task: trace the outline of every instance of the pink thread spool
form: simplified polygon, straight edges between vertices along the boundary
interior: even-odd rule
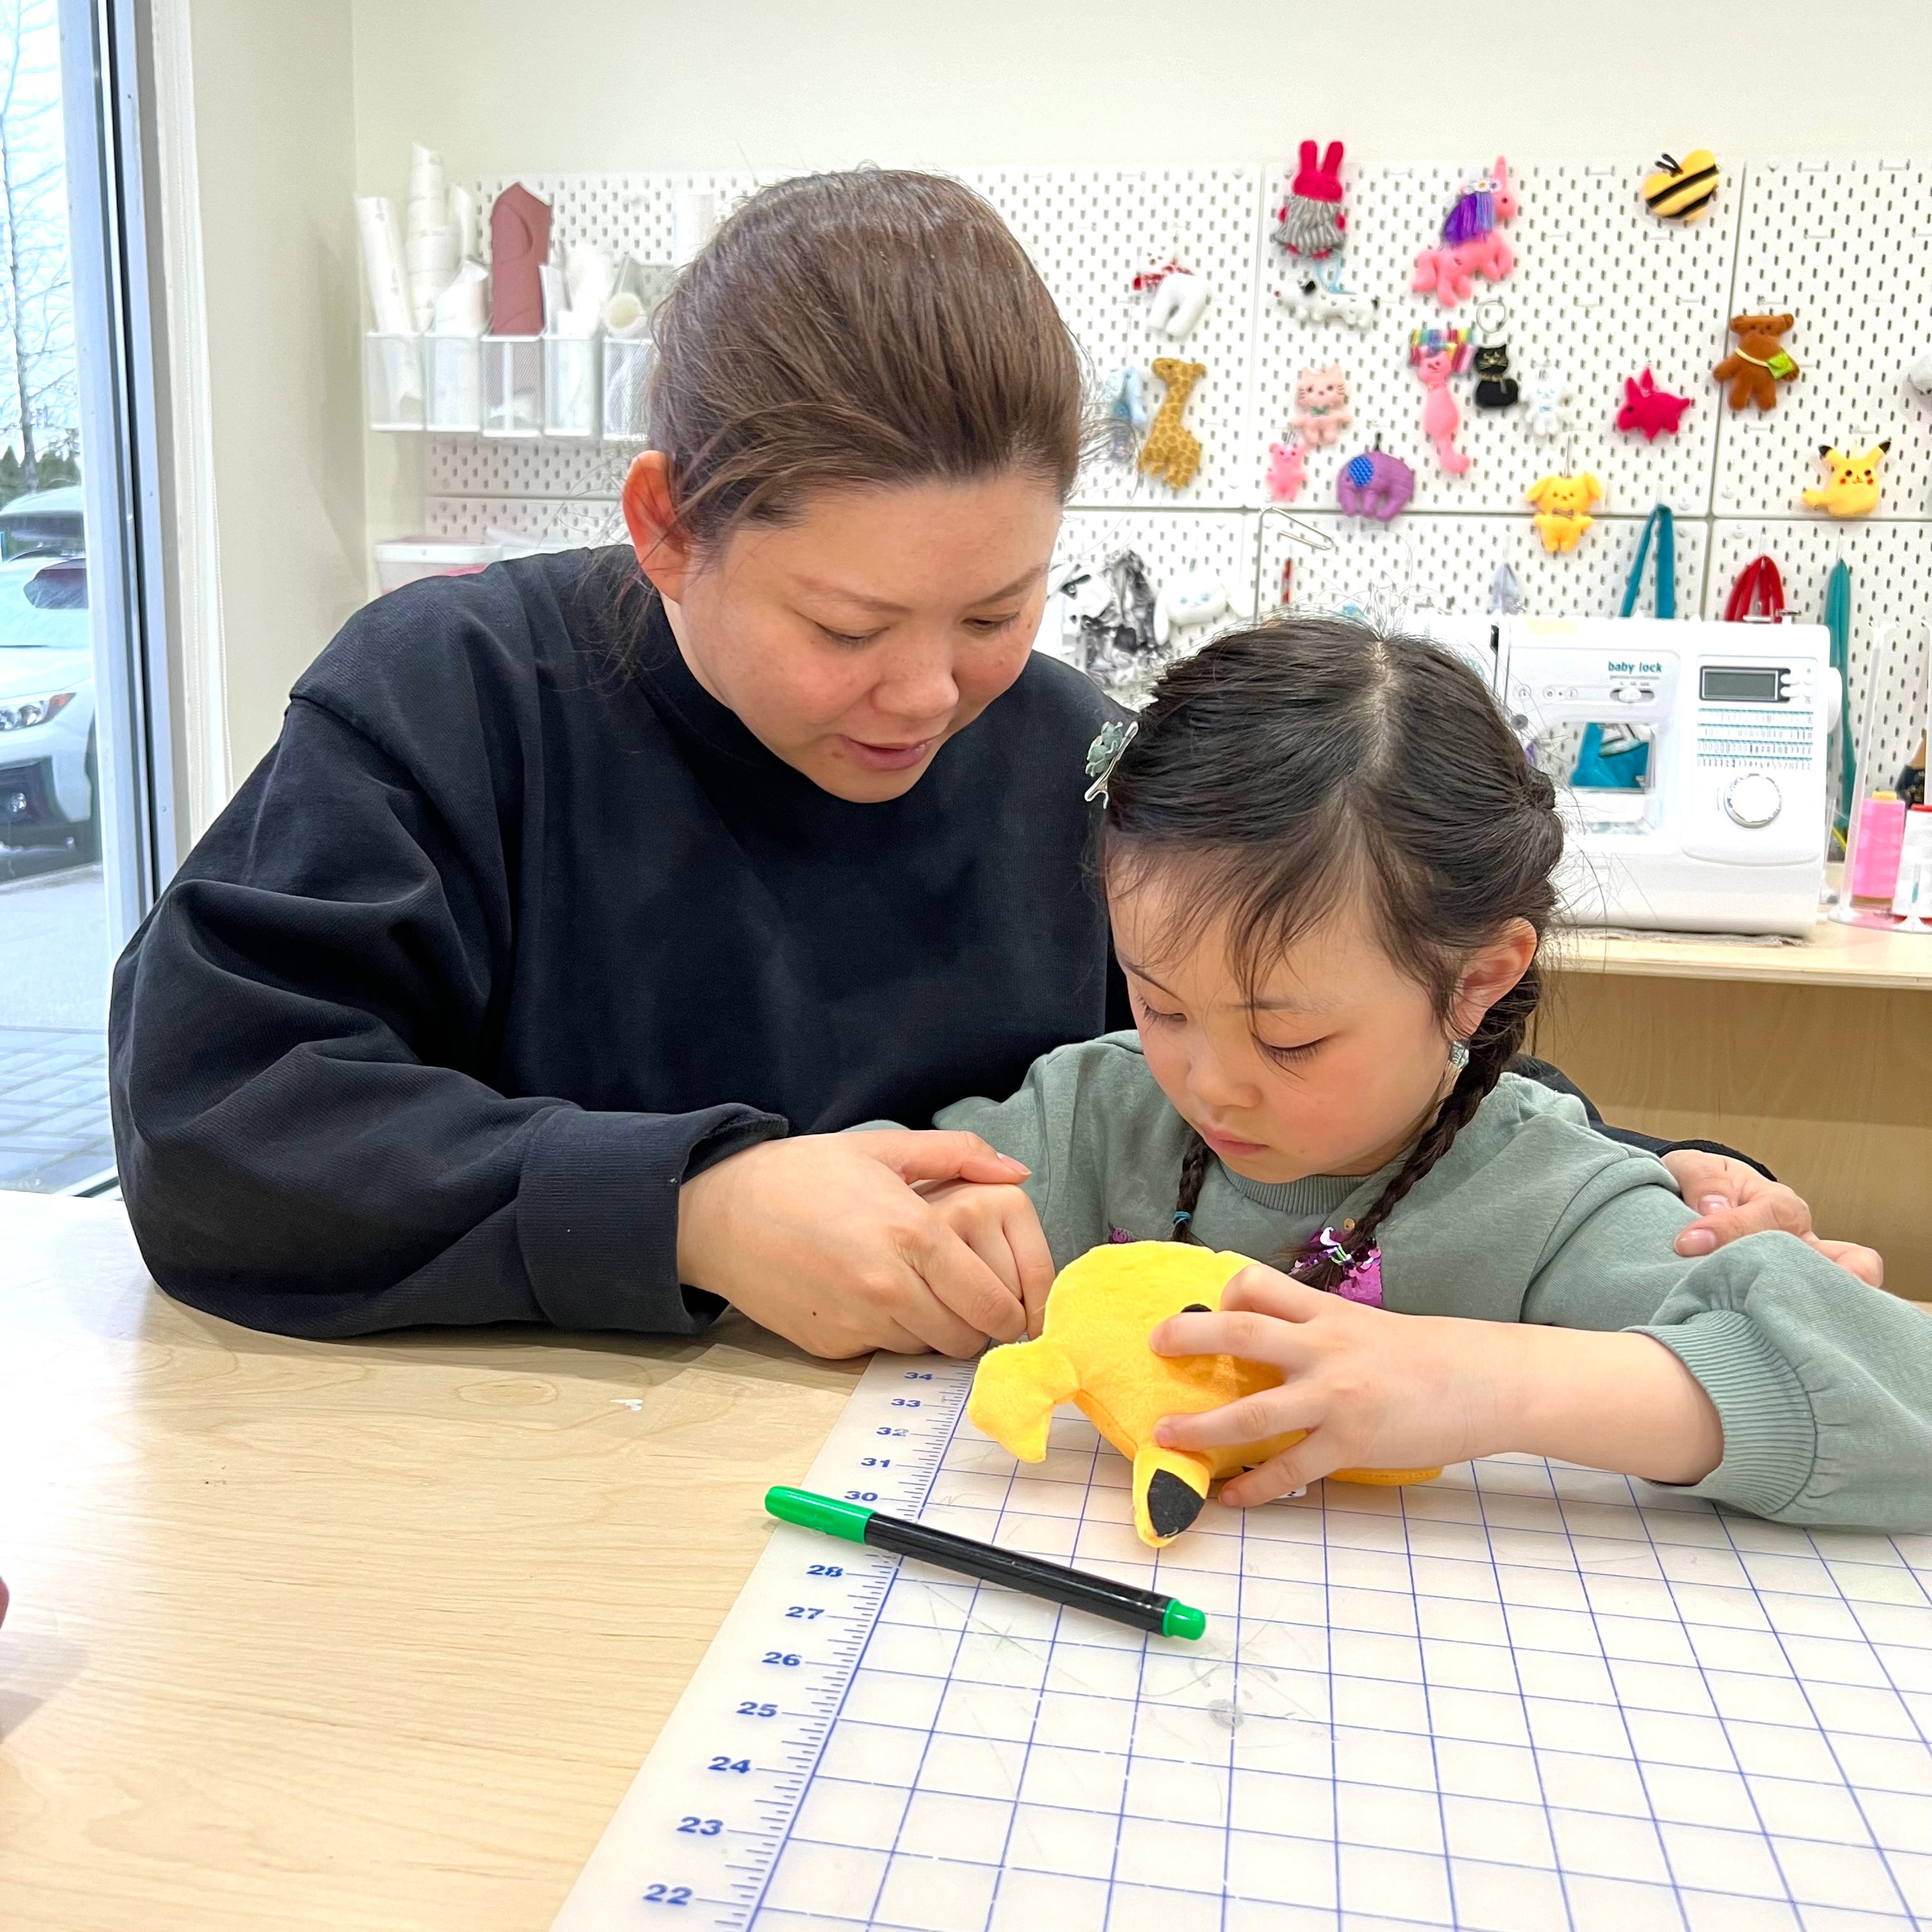
[[[1875,797],[1865,800],[1861,806],[1855,855],[1849,895],[1852,900],[1882,901],[1888,907],[1896,887],[1904,841],[1906,807],[1902,799]]]

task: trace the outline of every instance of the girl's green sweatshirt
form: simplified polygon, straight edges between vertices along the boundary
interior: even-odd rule
[[[1718,1469],[1688,1492],[1778,1520],[1906,1530],[1932,1528],[1932,1321],[1916,1306],[1864,1285],[1792,1235],[1754,1234],[1696,1260],[1677,1256],[1672,1243],[1692,1216],[1657,1160],[1593,1132],[1577,1100],[1507,1074],[1444,1156],[1390,1216],[1380,1234],[1384,1306],[1396,1312],[1646,1333],[1675,1352],[1710,1395],[1724,1424],[1725,1452]],[[942,1110],[936,1126],[973,1130],[1033,1170],[1028,1185],[1058,1265],[1112,1238],[1168,1238],[1188,1129],[1158,1088],[1132,1032],[1064,1048],[1036,1061],[1021,1091],[1005,1102],[970,1098]],[[1190,1230],[1203,1244],[1268,1261],[1293,1252],[1322,1228],[1364,1213],[1391,1172],[1264,1185],[1212,1162]]]

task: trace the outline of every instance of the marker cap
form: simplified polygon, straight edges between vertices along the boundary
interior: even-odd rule
[[[786,1522],[856,1542],[864,1541],[866,1526],[874,1513],[872,1508],[785,1486],[774,1486],[767,1490],[764,1504],[769,1514]]]

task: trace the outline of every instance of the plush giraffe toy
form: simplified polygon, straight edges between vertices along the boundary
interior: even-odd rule
[[[1198,438],[1184,428],[1183,416],[1192,391],[1207,373],[1204,364],[1164,357],[1153,361],[1153,374],[1166,385],[1166,394],[1142,444],[1137,464],[1140,471],[1178,490],[1186,487],[1198,471],[1202,449]]]
[[[1301,1439],[1301,1431],[1212,1451],[1175,1450],[1155,1444],[1153,1430],[1162,1416],[1214,1408],[1281,1382],[1275,1369],[1226,1355],[1174,1358],[1156,1355],[1147,1342],[1152,1330],[1171,1315],[1218,1310],[1223,1288],[1250,1262],[1246,1257],[1178,1242],[1139,1241],[1097,1246],[1066,1265],[1052,1284],[1039,1339],[993,1348],[981,1358],[967,1407],[970,1420],[1022,1461],[1042,1461],[1054,1408],[1070,1400],[1133,1466],[1131,1486],[1135,1526],[1143,1542],[1156,1547],[1170,1541],[1196,1520],[1212,1482],[1264,1462]],[[1332,1480],[1384,1486],[1427,1481],[1442,1472],[1432,1470],[1336,1472]]]

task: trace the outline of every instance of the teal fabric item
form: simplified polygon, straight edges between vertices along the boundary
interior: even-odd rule
[[[1637,743],[1618,751],[1606,752],[1604,745],[1604,727],[1594,722],[1586,727],[1576,762],[1568,782],[1572,786],[1605,789],[1640,789],[1646,782],[1650,746],[1647,742]]]
[[[1662,620],[1676,619],[1675,589],[1674,519],[1667,504],[1659,503],[1654,508],[1644,526],[1636,557],[1627,578],[1619,615],[1627,619],[1633,614],[1640,592],[1643,571],[1650,552],[1653,532],[1656,537],[1656,570],[1655,617]]]
[[[1724,1426],[1724,1456],[1716,1471],[1687,1492],[1783,1520],[1907,1530],[1932,1529],[1932,1321],[1914,1306],[1865,1286],[1792,1235],[1755,1234],[1695,1260],[1676,1256],[1672,1243],[1693,1216],[1656,1160],[1592,1132],[1578,1100],[1507,1074],[1445,1155],[1392,1214],[1379,1234],[1384,1306],[1400,1312],[1646,1333],[1678,1354],[1710,1395]],[[940,1111],[935,1126],[974,1131],[1031,1168],[1027,1186],[1058,1266],[1112,1238],[1168,1239],[1189,1129],[1162,1094],[1131,1032],[1060,1048],[1035,1063],[1021,1092],[1004,1101],[969,1099]],[[1190,1232],[1205,1246],[1270,1261],[1294,1255],[1324,1226],[1364,1214],[1393,1171],[1265,1185],[1243,1180],[1211,1160]]]
[[[1839,676],[1841,695],[1840,720],[1838,732],[1838,787],[1833,830],[1841,850],[1847,838],[1856,782],[1855,758],[1850,724],[1850,698],[1848,686],[1849,650],[1852,622],[1852,576],[1848,566],[1841,559],[1834,564],[1828,579],[1823,620],[1831,635],[1830,664]]]

